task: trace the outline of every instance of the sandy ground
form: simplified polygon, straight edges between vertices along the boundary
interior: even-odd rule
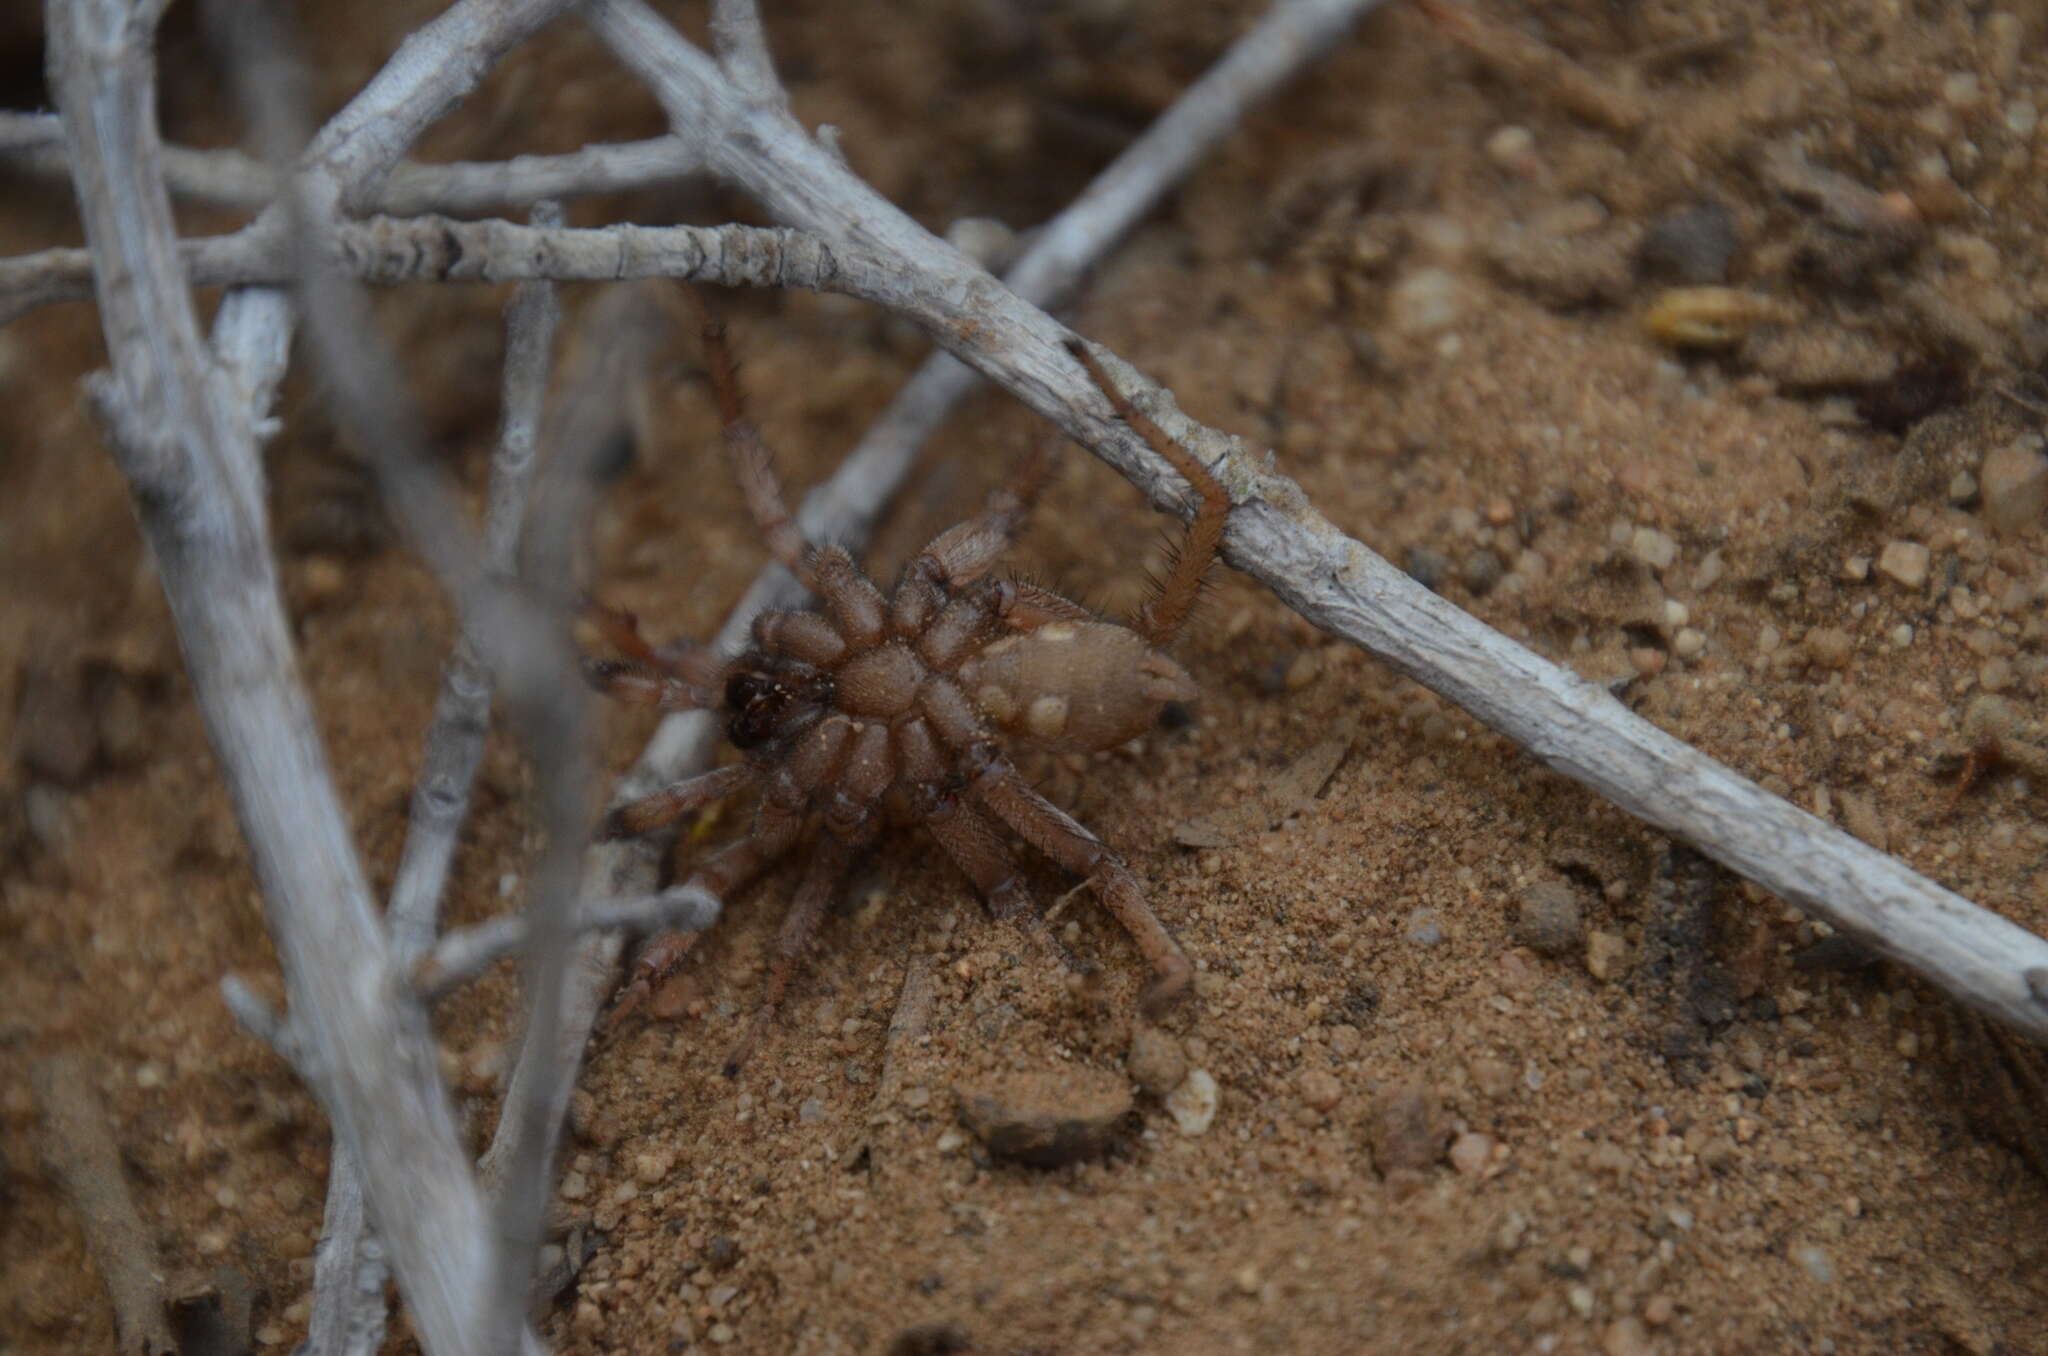
[[[1102,978],[1079,992],[998,926],[917,837],[886,842],[834,912],[778,1026],[737,1082],[715,1068],[753,1010],[789,871],[734,909],[670,995],[692,1016],[632,1028],[592,1053],[561,1194],[584,1263],[546,1320],[561,1350],[1046,1353],[1075,1351],[2048,1352],[2042,1056],[1985,1032],[1764,893],[1715,873],[1365,656],[1324,640],[1255,587],[1226,576],[1177,652],[1206,693],[1188,714],[1114,754],[1031,763],[1041,787],[1124,851],[1201,971],[1197,999],[1133,1051],[1138,955],[1084,892],[1063,903],[1059,928]],[[1617,690],[1658,724],[2027,928],[2048,930],[2034,722],[2048,665],[2041,442],[2048,195],[2035,123],[2048,98],[2039,5],[1488,3],[1488,15],[1576,61],[1584,86],[1481,62],[1420,11],[1398,3],[1242,132],[1100,271],[1070,319],[1174,388],[1193,415],[1267,445],[1331,518],[1507,633]],[[322,1116],[285,1067],[228,1020],[215,986],[227,971],[279,993],[252,881],[121,486],[78,395],[101,354],[94,315],[73,305],[0,331],[0,936],[0,1351],[107,1350],[113,1327],[73,1214],[39,1168],[30,1065],[57,1051],[91,1057],[143,1215],[175,1280],[231,1266],[253,1284],[258,1348],[282,1351],[302,1335],[329,1151]],[[1049,216],[1249,22],[1258,5],[930,0],[857,19],[833,4],[770,4],[772,36],[802,116],[838,125],[853,164],[932,227],[984,215],[1023,230]],[[290,606],[336,776],[379,889],[389,886],[449,619],[301,377],[268,458]],[[665,354],[634,456],[601,507],[594,585],[660,634],[708,635],[764,558],[723,469],[694,345]],[[730,302],[757,415],[797,489],[823,476],[923,355],[907,328],[842,300],[790,295]],[[491,157],[653,133],[658,117],[572,26],[525,50],[423,148],[428,157]],[[393,292],[379,303],[454,473],[479,487],[494,426],[502,292]],[[1128,486],[1070,450],[1014,563],[1115,613],[1138,603],[1166,535]],[[953,419],[872,548],[880,573],[969,510],[1038,428],[1015,405],[984,394]],[[454,919],[504,909],[532,859],[529,782],[509,740],[494,740],[456,867]],[[1019,1097],[1049,1074],[1067,1111],[1107,1104],[1101,1156],[1050,1170],[1002,1162],[959,1124],[962,1096]],[[445,1005],[439,1027],[462,1112],[482,1145],[515,1029],[513,981],[500,973]],[[316,28],[321,98],[338,103],[435,4],[409,0]],[[166,44],[165,124],[176,139],[219,145],[234,133],[181,6]],[[63,192],[9,181],[0,251],[76,240]],[[720,220],[740,208],[721,194],[681,189],[577,207],[578,220]],[[2,30],[5,102],[38,104],[34,33]],[[1958,793],[1958,757],[1997,719],[2007,759]],[[922,1036],[888,1041],[907,984],[930,997]],[[607,758],[623,768],[650,724],[612,712]],[[1032,888],[1050,902],[1072,883],[1041,867]],[[735,831],[731,808],[689,850]]]

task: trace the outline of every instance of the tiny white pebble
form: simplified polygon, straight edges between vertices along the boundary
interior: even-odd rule
[[[1164,1100],[1167,1109],[1174,1119],[1177,1127],[1185,1135],[1200,1136],[1209,1130],[1216,1116],[1220,1099],[1220,1090],[1213,1076],[1204,1069],[1194,1069]]]

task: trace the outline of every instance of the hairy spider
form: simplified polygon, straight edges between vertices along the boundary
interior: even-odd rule
[[[1121,856],[1027,784],[1003,750],[1005,738],[1075,753],[1111,749],[1152,727],[1165,703],[1198,695],[1191,677],[1161,650],[1188,617],[1221,539],[1230,500],[1212,473],[1127,401],[1080,342],[1068,346],[1125,421],[1194,487],[1201,501],[1170,570],[1127,626],[1103,620],[1046,588],[989,574],[1018,531],[1047,470],[1042,454],[991,495],[982,513],[942,533],[905,567],[893,593],[886,597],[843,549],[808,543],[790,517],[767,449],[747,418],[723,326],[708,320],[702,337],[727,449],[746,503],[771,551],[823,605],[819,611],[765,613],[754,623],[751,648],[727,661],[694,646],[651,648],[630,615],[592,606],[592,615],[623,659],[588,664],[593,684],[616,699],[670,710],[717,709],[742,760],[617,808],[605,824],[608,837],[646,833],[744,788],[762,792],[748,833],[698,866],[692,882],[725,900],[804,842],[810,855],[778,937],[761,1009],[724,1069],[733,1076],[772,1019],[806,946],[854,858],[888,821],[922,823],[1000,918],[1016,922],[1057,953],[1020,880],[1001,827],[1088,882],[1136,942],[1158,977],[1140,1001],[1153,1014],[1188,988],[1192,969]],[[695,935],[674,933],[644,947],[611,1021],[637,1008],[686,955]]]

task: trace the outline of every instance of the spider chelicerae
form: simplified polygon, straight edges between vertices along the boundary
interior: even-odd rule
[[[1028,458],[1010,483],[992,492],[982,512],[940,534],[905,566],[893,592],[885,595],[842,548],[810,544],[791,519],[768,450],[747,417],[722,323],[707,319],[702,339],[729,455],[746,504],[770,550],[821,603],[818,611],[764,613],[754,624],[750,649],[724,661],[702,647],[648,645],[631,615],[593,605],[592,616],[620,658],[586,665],[594,685],[618,700],[670,710],[717,710],[742,759],[615,809],[604,827],[609,837],[646,833],[744,789],[760,793],[749,830],[696,867],[691,883],[727,901],[783,856],[801,848],[809,855],[776,942],[761,1008],[724,1070],[733,1076],[768,1026],[825,911],[857,856],[888,823],[922,824],[1000,918],[1012,921],[1057,953],[1005,843],[1005,829],[1090,885],[1136,942],[1157,976],[1140,1003],[1152,1016],[1187,990],[1193,971],[1121,856],[1030,786],[1004,751],[1006,740],[1079,753],[1112,749],[1152,727],[1166,704],[1198,695],[1193,679],[1163,651],[1190,614],[1223,532],[1231,501],[1211,471],[1130,404],[1081,342],[1067,344],[1120,417],[1193,486],[1200,500],[1171,566],[1127,625],[1109,622],[1047,588],[989,573],[1014,539],[1047,472],[1047,457]],[[643,947],[612,1023],[639,1007],[684,958],[696,934],[672,934]]]

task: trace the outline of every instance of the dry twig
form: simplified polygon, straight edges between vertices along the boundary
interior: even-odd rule
[[[700,165],[687,144],[676,137],[664,136],[633,142],[595,144],[561,155],[523,155],[500,161],[398,164],[368,192],[363,209],[398,217],[440,213],[466,217],[494,209],[525,208],[542,201],[647,188],[697,173]],[[278,176],[269,165],[236,149],[207,150],[165,145],[162,164],[172,196],[229,208],[262,209],[277,196]],[[60,117],[54,114],[0,112],[0,164],[12,164],[37,175],[68,179],[70,171]]]
[[[421,962],[414,979],[424,1000],[431,1002],[486,972],[492,965],[530,946],[531,926],[523,914],[506,914],[484,923],[443,936]],[[624,930],[636,933],[655,931],[695,932],[711,928],[720,916],[720,901],[702,890],[686,884],[639,897],[593,901],[582,906],[573,922],[573,932],[584,933]]]
[[[449,870],[488,732],[492,679],[471,636],[462,635],[449,662],[428,734],[394,886],[385,917],[396,965],[411,970],[434,943]],[[519,286],[507,311],[507,348],[499,441],[491,464],[484,531],[484,568],[500,577],[512,572],[535,462],[537,438],[559,311],[554,285],[536,281]],[[381,1342],[385,1311],[381,1249],[369,1247],[359,1165],[345,1147],[338,1147],[330,1168],[328,1202],[316,1264],[309,1342],[315,1351],[373,1352]],[[560,208],[542,203],[534,213],[537,225],[558,224]]]
[[[557,1027],[591,782],[587,698],[567,643],[567,612],[559,584],[536,601],[505,585],[501,570],[467,527],[445,478],[435,470],[416,416],[398,378],[396,359],[376,333],[362,289],[333,269],[319,242],[332,229],[334,203],[316,195],[317,181],[304,173],[289,177],[281,202],[298,261],[298,280],[311,350],[330,390],[339,422],[374,466],[387,506],[458,605],[463,639],[488,662],[535,765],[546,843],[529,892],[525,969],[528,1026],[545,1034]],[[532,1338],[525,1331],[525,1303],[540,1244],[541,1221],[552,1182],[554,1133],[540,1126],[495,1192],[490,1273],[481,1304],[479,1339],[487,1350],[506,1351]],[[293,164],[303,115],[289,44],[274,16],[244,8],[222,18],[247,114],[263,133],[273,164]],[[517,444],[510,457],[521,480],[530,464],[547,357],[544,345],[513,356],[527,365],[509,378],[514,398],[507,410]],[[508,564],[515,549],[523,482],[498,497],[500,556]],[[553,1102],[552,1089],[541,1087],[525,1099],[509,1098],[501,1116],[535,1122]],[[552,298],[541,296],[539,309],[552,311]],[[407,909],[427,907],[413,896]]]
[[[900,291],[900,279],[853,250],[833,251],[803,232],[742,226],[657,228],[626,226],[583,229],[520,225],[495,219],[472,223],[428,215],[414,218],[380,217],[336,224],[326,241],[326,263],[337,271],[377,285],[407,282],[615,281],[659,277],[729,286],[802,287],[881,299]],[[240,232],[179,242],[180,261],[192,285],[286,284],[294,275],[296,242],[282,231],[250,227]],[[91,296],[93,262],[85,249],[59,248],[0,261],[0,325],[38,306]]]
[[[113,375],[93,382],[93,394],[162,574],[200,705],[248,842],[314,1080],[341,1136],[363,1159],[375,1214],[390,1241],[419,1328],[437,1352],[481,1351],[475,1340],[489,1240],[446,1097],[438,1085],[432,1041],[416,1005],[402,1001],[363,877],[296,672],[253,475],[256,462],[251,414],[210,361],[175,263],[170,205],[157,164],[151,42],[157,5],[95,0],[49,8],[51,81],[65,117],[79,202],[98,265],[98,295]]]
[[[79,1215],[90,1253],[113,1305],[118,1350],[129,1356],[173,1356],[177,1349],[167,1319],[157,1251],[138,1214],[122,1174],[119,1151],[111,1133],[109,1117],[83,1061],[69,1056],[44,1059],[33,1070],[34,1092],[43,1118],[42,1153],[60,1187]]]

